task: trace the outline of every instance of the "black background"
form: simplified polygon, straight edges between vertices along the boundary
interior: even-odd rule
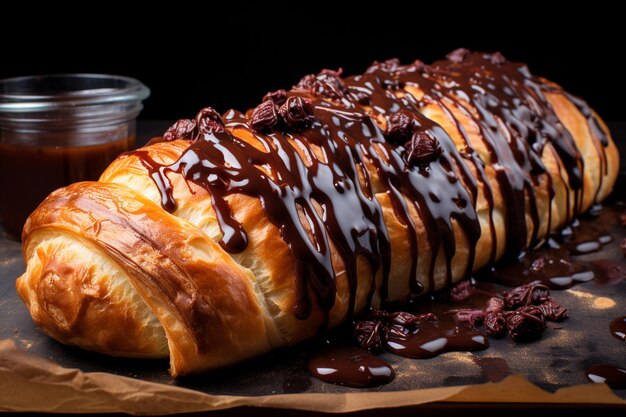
[[[461,46],[477,50],[500,51],[509,59],[527,62],[533,72],[561,84],[569,91],[583,97],[607,120],[625,120],[623,99],[626,95],[623,66],[619,64],[625,51],[626,23],[619,12],[595,2],[553,11],[545,10],[549,3],[502,2],[489,6],[468,5],[461,7],[445,2],[417,2],[418,6],[408,6],[388,1],[361,5],[350,10],[341,10],[333,3],[291,2],[290,6],[264,3],[195,7],[177,2],[132,13],[124,8],[108,3],[90,3],[89,11],[56,5],[47,10],[31,5],[4,15],[1,30],[2,53],[0,77],[34,74],[72,72],[96,72],[128,75],[138,78],[151,88],[152,94],[146,103],[142,119],[172,119],[193,116],[199,108],[210,105],[223,112],[229,108],[245,109],[256,105],[267,91],[295,84],[301,76],[327,68],[343,68],[346,75],[361,72],[373,61],[396,57],[407,63],[417,58],[430,62]]]

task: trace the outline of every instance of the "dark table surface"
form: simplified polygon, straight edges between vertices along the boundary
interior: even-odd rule
[[[538,342],[526,344],[515,344],[508,338],[492,340],[490,349],[479,352],[452,352],[427,360],[414,360],[387,354],[381,355],[394,366],[398,376],[392,383],[370,390],[380,392],[431,387],[473,384],[499,380],[511,374],[521,374],[541,388],[552,391],[561,387],[587,383],[584,371],[590,364],[609,363],[626,367],[626,344],[609,335],[608,324],[614,318],[626,314],[626,280],[615,285],[604,286],[594,282],[579,285],[568,290],[554,292],[554,297],[571,310],[570,319],[561,323],[548,323],[549,328]],[[255,395],[296,392],[349,392],[355,389],[327,384],[310,377],[306,369],[306,360],[313,350],[313,343],[304,343],[295,348],[277,351],[241,365],[204,375],[173,380],[168,373],[167,361],[129,360],[109,357],[62,345],[47,337],[34,326],[27,311],[14,292],[14,281],[24,270],[20,244],[7,238],[0,229],[0,339],[11,339],[24,349],[65,366],[78,368],[84,371],[104,371],[160,383],[176,385],[214,394]],[[615,220],[610,230],[614,240],[600,251],[585,258],[608,258],[618,260],[626,267],[619,245],[622,238],[626,238],[626,228],[619,226]],[[151,137],[162,133],[169,123],[165,122],[139,122],[138,143],[144,143]],[[611,127],[618,142],[626,140],[626,123],[614,123]],[[602,215],[614,219],[626,208],[614,205],[605,208]],[[624,190],[626,176],[622,175],[615,190]],[[626,146],[621,146],[622,160],[626,162]],[[620,397],[626,399],[626,390],[614,391]],[[465,410],[471,414],[475,407],[468,404]],[[432,406],[433,414],[438,412],[437,406]],[[507,289],[496,285],[496,289]]]

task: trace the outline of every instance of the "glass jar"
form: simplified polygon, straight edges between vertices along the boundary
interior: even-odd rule
[[[22,77],[0,80],[0,223],[9,235],[19,239],[25,221],[29,215],[48,194],[56,189],[74,182],[88,180],[97,180],[102,172],[119,154],[133,148],[135,141],[136,118],[143,107],[141,101],[149,96],[150,90],[139,81],[128,77],[93,74],[65,74]]]

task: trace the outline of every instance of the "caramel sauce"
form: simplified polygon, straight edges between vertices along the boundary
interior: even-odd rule
[[[133,148],[136,138],[132,136],[103,144],[82,147],[48,146],[24,146],[7,143],[0,143],[0,220],[8,234],[19,240],[25,222],[30,213],[41,203],[46,196],[56,189],[74,182],[88,180],[97,180],[103,171],[119,154]]]

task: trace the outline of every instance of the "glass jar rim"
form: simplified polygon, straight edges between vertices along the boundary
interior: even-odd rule
[[[127,102],[142,101],[150,95],[150,89],[138,80],[130,77],[114,75],[82,73],[68,73],[33,76],[23,76],[0,80],[0,113],[23,113],[47,111],[64,108],[73,108],[86,106],[116,104]]]

